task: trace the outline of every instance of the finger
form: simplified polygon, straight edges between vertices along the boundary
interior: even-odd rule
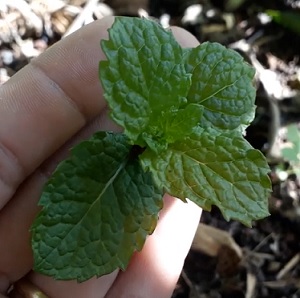
[[[200,217],[201,209],[192,202],[184,203],[178,199],[168,197],[165,201],[167,206],[160,218],[159,223],[153,235],[148,238],[141,253],[136,253],[129,266],[125,272],[120,272],[106,298],[123,297],[164,298],[171,297],[173,291],[183,266],[184,261],[191,245]]]
[[[33,273],[30,276],[31,281],[52,298],[82,298],[80,297],[93,298],[97,293],[97,298],[105,297],[108,298],[136,297],[151,298],[170,297],[182,268],[184,260],[191,244],[199,219],[201,211],[199,207],[190,202],[186,204],[167,195],[165,198],[165,207],[160,215],[159,224],[154,233],[147,240],[142,252],[135,255],[126,271],[119,274],[109,293],[105,296],[106,291],[108,291],[106,276],[98,279],[92,279],[85,283],[79,284],[75,282],[58,282],[48,277]],[[108,283],[111,287],[111,278]]]
[[[59,161],[66,156],[70,148],[82,140],[87,138],[96,131],[103,130],[120,130],[120,128],[114,125],[108,117],[105,109],[98,117],[82,130],[71,140],[66,144],[47,161],[34,172],[18,190],[11,201],[1,210],[0,219],[0,292],[5,292],[9,285],[24,276],[32,267],[33,262],[32,257],[32,252],[30,244],[30,234],[29,230],[34,218],[37,214],[39,210],[38,203],[42,189],[47,180]]]
[[[24,69],[22,77],[18,74],[10,80],[9,84],[0,89],[1,104],[0,109],[0,124],[8,113],[12,117],[15,123],[8,118],[7,131],[3,131],[4,121],[0,128],[0,208],[9,198],[25,175],[25,171],[19,170],[17,159],[26,163],[21,167],[29,173],[44,159],[55,150],[81,127],[81,117],[68,108],[70,97],[65,98],[60,91],[62,88],[72,95],[75,101],[87,115],[86,120],[103,111],[104,102],[102,98],[100,85],[97,78],[98,74],[98,61],[103,58],[99,44],[100,38],[107,38],[107,28],[112,24],[112,18],[104,20],[96,22],[82,29],[83,33],[74,33],[68,40],[64,40],[40,57],[37,64],[46,65],[43,59],[50,63],[48,77],[52,77],[64,87],[57,87],[50,79],[45,78],[46,83],[40,82],[38,87],[34,86],[39,80],[40,73],[35,73],[30,68]],[[33,219],[38,210],[37,204],[42,188],[47,179],[47,175],[54,167],[53,159],[48,166],[44,166],[22,185],[9,204],[0,212],[0,291],[27,272],[32,266],[29,229]],[[111,130],[114,126],[103,113],[97,121],[93,122],[88,130],[89,135],[94,129],[104,125]],[[31,96],[24,91],[33,86],[33,90]],[[80,84],[79,77],[86,77],[84,83]],[[32,159],[33,166],[23,166]],[[8,144],[4,139],[9,137],[12,141]],[[7,174],[4,187],[2,177]],[[27,140],[22,139],[22,134],[27,135]],[[6,149],[5,156],[2,150],[5,144]],[[68,66],[74,60],[74,66]],[[85,51],[89,57],[82,55]],[[56,63],[56,69],[51,65]],[[55,70],[59,73],[56,77]],[[65,147],[66,153],[69,147]]]
[[[103,298],[106,294],[113,283],[118,273],[118,269],[116,271],[110,274],[103,276],[100,278],[93,278],[87,281],[82,283],[78,283],[75,281],[57,281],[49,277],[38,274],[33,273],[28,276],[29,280],[33,283],[37,285],[46,295],[52,298],[96,298]]]
[[[0,209],[4,206],[22,181],[31,173],[48,157],[95,116],[99,114],[105,105],[98,77],[98,61],[105,59],[99,44],[100,39],[107,38],[107,29],[113,22],[113,18],[105,18],[87,26],[53,46],[10,79],[0,90],[1,103],[0,110]]]

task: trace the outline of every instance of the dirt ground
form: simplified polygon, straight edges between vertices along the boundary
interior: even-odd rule
[[[300,1],[286,0],[263,1],[231,0],[148,0],[113,0],[109,1],[83,0],[20,0],[16,1],[0,0],[0,83],[3,83],[32,59],[58,40],[76,30],[85,24],[108,15],[145,16],[152,16],[165,25],[176,25],[185,28],[197,37],[199,41],[216,41],[238,51],[257,71],[255,82],[257,89],[257,113],[253,124],[248,128],[246,138],[256,148],[262,150],[267,157],[272,171],[270,175],[273,187],[273,191],[269,199],[271,216],[263,220],[254,223],[252,228],[248,228],[237,222],[226,222],[216,208],[210,213],[204,212],[193,246],[186,260],[182,274],[172,298],[267,297],[300,297],[300,159],[300,135],[298,130],[300,117]],[[274,18],[274,11],[283,12],[280,20]]]

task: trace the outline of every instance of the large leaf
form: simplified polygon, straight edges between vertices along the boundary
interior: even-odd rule
[[[117,17],[113,26],[109,31],[110,39],[101,41],[102,48],[108,60],[100,62],[100,78],[105,92],[104,94],[110,108],[112,118],[124,128],[126,134],[133,143],[144,147],[149,140],[165,142],[164,127],[165,111],[171,110],[175,111],[186,104],[186,98],[190,85],[191,75],[186,72],[182,59],[182,49],[173,36],[171,32],[164,29],[157,23],[153,21],[135,18]]]
[[[32,227],[32,245],[35,259],[34,269],[58,279],[75,279],[83,281],[94,276],[100,276],[111,272],[118,268],[125,269],[134,251],[142,248],[147,235],[152,233],[156,225],[159,210],[162,208],[162,193],[153,186],[151,175],[143,172],[136,155],[135,148],[127,144],[127,138],[123,135],[100,132],[96,134],[89,140],[82,143],[73,149],[71,157],[65,161],[61,163],[45,187],[40,203],[43,208]]]
[[[203,116],[200,123],[201,127],[214,127],[218,129],[230,130],[235,129],[242,131],[248,126],[253,119],[255,112],[255,89],[252,82],[255,71],[251,66],[244,62],[243,58],[237,52],[227,49],[223,46],[217,43],[207,43],[202,44],[195,49],[185,49],[186,70],[192,74],[192,84],[188,96],[188,101],[199,104],[204,106]]]
[[[261,152],[253,149],[245,139],[237,132],[225,132],[221,133],[214,130],[209,130],[196,133],[189,137],[183,142],[177,142],[169,146],[169,148],[159,155],[154,154],[151,150],[147,150],[140,156],[141,162],[145,170],[150,170],[153,174],[153,178],[159,188],[163,188],[168,193],[183,200],[188,198],[206,210],[210,210],[212,205],[218,206],[226,220],[232,219],[236,219],[247,225],[251,225],[251,221],[263,218],[268,215],[268,203],[267,199],[270,188],[270,182],[267,174],[269,168]]]

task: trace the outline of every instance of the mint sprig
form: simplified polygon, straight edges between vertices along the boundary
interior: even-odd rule
[[[158,24],[149,20],[135,18],[117,17],[109,33],[109,39],[100,42],[108,61],[101,61],[99,67],[100,78],[112,119],[124,128],[124,133],[99,132],[90,139],[72,149],[70,157],[59,165],[45,187],[40,202],[42,209],[32,227],[32,244],[35,262],[34,269],[57,279],[76,279],[80,281],[109,273],[118,268],[125,269],[134,251],[142,249],[147,236],[154,231],[162,203],[162,195],[166,192],[184,201],[188,198],[206,210],[210,210],[212,205],[218,206],[226,220],[236,219],[250,226],[252,221],[268,216],[268,195],[270,191],[270,181],[267,175],[269,168],[264,156],[242,137],[245,129],[253,119],[255,108],[255,90],[252,83],[254,71],[239,54],[216,43],[205,43],[193,49],[182,49],[169,30],[165,30]]]

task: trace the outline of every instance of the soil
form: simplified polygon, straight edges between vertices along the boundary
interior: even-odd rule
[[[203,214],[201,222],[228,232],[242,251],[242,258],[234,264],[225,251],[220,251],[217,256],[212,257],[193,248],[187,257],[181,277],[173,294],[173,298],[266,297],[300,297],[300,172],[299,159],[291,160],[282,154],[282,149],[288,142],[287,125],[294,124],[299,127],[300,113],[300,1],[286,0],[249,1],[245,0],[160,0],[108,0],[94,4],[86,18],[86,22],[111,14],[118,15],[137,16],[147,14],[165,24],[180,26],[186,29],[196,36],[200,42],[215,41],[238,51],[250,63],[256,68],[258,74],[255,82],[257,89],[257,113],[252,125],[248,128],[246,138],[256,148],[262,150],[267,157],[271,168],[270,177],[272,181],[273,191],[269,199],[271,215],[265,219],[253,223],[253,228],[248,228],[235,221],[226,222],[217,208]],[[0,84],[4,82],[36,56],[67,33],[72,27],[76,18],[87,4],[87,0],[52,1],[42,0],[23,0],[29,11],[0,3]],[[277,10],[287,14],[287,20],[281,24],[273,20],[265,13],[269,10]],[[290,14],[296,14],[294,20]]]

